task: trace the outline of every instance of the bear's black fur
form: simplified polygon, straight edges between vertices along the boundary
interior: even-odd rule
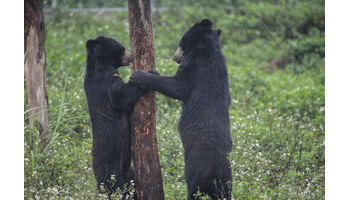
[[[86,44],[87,54],[87,61],[84,85],[92,125],[93,137],[93,145],[92,149],[93,163],[93,168],[100,192],[108,192],[109,195],[118,188],[123,189],[123,185],[129,182],[132,177],[131,160],[130,119],[130,115],[133,104],[145,93],[130,83],[124,83],[118,74],[117,68],[121,66],[127,66],[131,61],[131,54],[118,42],[111,38],[101,36],[94,39],[88,40]],[[111,180],[111,176],[115,176],[115,180]]]
[[[227,157],[232,148],[232,139],[230,133],[229,108],[230,104],[230,99],[227,70],[224,57],[221,51],[219,40],[221,30],[212,30],[212,21],[205,19],[195,25],[185,33],[180,42],[179,47],[175,54],[174,59],[176,62],[181,63],[175,76],[171,77],[160,76],[141,71],[135,72],[131,78],[130,82],[144,89],[151,89],[162,93],[167,96],[183,101],[182,113],[178,127],[185,152],[185,174],[188,192],[188,199],[196,199],[195,195],[198,190],[202,193],[208,194],[213,199],[223,198],[230,199],[232,175],[230,167],[230,163]]]

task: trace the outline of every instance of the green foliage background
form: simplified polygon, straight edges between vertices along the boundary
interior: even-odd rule
[[[158,0],[154,3],[158,7],[166,7],[168,10],[153,13],[154,38],[157,70],[163,75],[174,75],[178,67],[171,59],[184,32],[196,22],[204,18],[212,19],[215,27],[222,30],[221,41],[228,68],[232,103],[230,110],[231,127],[234,146],[230,157],[233,175],[233,187],[232,196],[236,199],[324,199],[325,184],[324,121],[325,108],[324,31],[324,0],[271,0],[263,1],[251,0],[185,1]],[[103,35],[115,38],[129,48],[128,19],[128,12],[108,13],[73,13],[70,8],[93,7],[126,7],[125,1],[74,1],[64,0],[58,2],[58,7],[45,15],[47,66],[47,87],[49,100],[50,144],[43,150],[39,145],[38,130],[34,127],[29,127],[26,111],[28,106],[25,102],[25,139],[24,156],[25,186],[24,191],[25,199],[105,199],[104,195],[97,195],[96,185],[91,167],[91,157],[92,135],[86,100],[83,88],[83,81],[86,58],[85,43],[88,39]],[[157,129],[158,145],[166,199],[185,199],[187,194],[184,176],[184,165],[183,150],[177,129],[177,125],[181,111],[181,102],[157,94]],[[131,73],[130,67],[121,68],[122,77],[127,81]],[[51,1],[44,1],[46,9],[51,5]],[[119,199],[119,195],[115,194],[112,199]]]

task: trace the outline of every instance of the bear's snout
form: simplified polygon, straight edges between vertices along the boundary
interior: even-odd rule
[[[180,48],[182,47],[178,47],[177,51],[175,52],[173,60],[177,63],[180,64],[183,60],[184,53],[182,49]]]
[[[124,55],[122,57],[122,62],[123,66],[126,66],[130,64],[128,63],[131,63],[133,59],[132,53],[130,51],[126,50],[125,49]]]

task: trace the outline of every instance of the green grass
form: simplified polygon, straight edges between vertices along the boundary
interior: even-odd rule
[[[316,27],[324,22],[324,3],[316,1],[301,1],[294,4],[280,3],[255,3],[251,1],[240,1],[237,8],[233,13],[230,2],[222,1],[216,5],[200,4],[194,6],[174,4],[171,10],[153,15],[154,37],[157,70],[163,75],[174,75],[178,67],[171,59],[184,32],[195,22],[203,18],[211,18],[216,28],[222,29],[222,48],[227,64],[232,102],[230,109],[230,120],[234,147],[230,157],[233,175],[233,187],[232,196],[236,199],[324,199],[325,184],[324,121],[325,108],[324,71],[324,29]],[[114,37],[129,48],[128,21],[128,13],[112,13],[95,16],[90,14],[75,14],[60,10],[54,14],[46,15],[47,90],[49,99],[50,145],[40,152],[37,128],[29,126],[26,114],[24,131],[25,137],[24,159],[25,171],[25,199],[102,199],[106,197],[96,194],[96,185],[91,166],[91,157],[92,135],[89,116],[83,86],[83,80],[86,58],[85,41],[100,35]],[[157,94],[157,138],[166,199],[185,199],[187,194],[184,173],[184,154],[177,127],[181,111],[181,102]],[[281,71],[268,62],[280,58],[288,60]],[[121,68],[121,76],[127,81],[131,73],[130,67]],[[315,22],[307,33],[303,33],[300,27],[310,21]],[[290,28],[294,38],[285,38],[285,27]],[[114,195],[113,199],[119,199],[119,195]]]

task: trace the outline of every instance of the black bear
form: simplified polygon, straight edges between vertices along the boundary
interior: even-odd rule
[[[109,196],[118,188],[123,189],[123,185],[129,182],[132,177],[131,158],[130,113],[134,103],[146,92],[129,83],[124,83],[118,74],[117,67],[126,66],[132,61],[131,53],[126,50],[120,43],[113,39],[102,36],[100,36],[95,39],[88,40],[86,44],[87,54],[87,61],[84,85],[92,126],[93,136],[93,145],[92,149],[93,163],[93,168],[100,192],[107,192]]]
[[[170,77],[160,76],[146,72],[140,71],[136,71],[131,77],[130,82],[135,85],[144,89],[151,89],[162,93],[167,96],[183,101],[182,113],[178,127],[185,152],[185,174],[187,185],[188,195],[188,199],[192,199],[201,198],[194,195],[199,191],[208,195],[213,199],[230,199],[231,195],[232,173],[230,167],[230,162],[227,157],[232,148],[232,140],[230,132],[229,110],[230,102],[230,97],[227,71],[224,57],[222,53],[219,38],[221,31],[212,29],[212,21],[205,19],[191,27],[184,35],[179,43],[179,47],[174,56],[174,60],[180,65],[174,77]]]

